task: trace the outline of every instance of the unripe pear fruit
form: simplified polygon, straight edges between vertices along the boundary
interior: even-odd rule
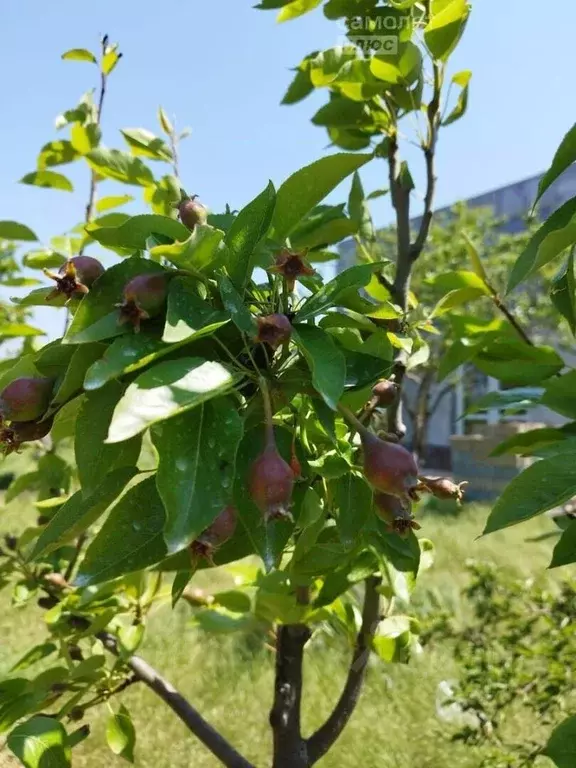
[[[407,506],[396,496],[384,493],[376,493],[374,497],[375,509],[377,516],[385,522],[389,531],[397,533],[402,536],[406,535],[412,529],[418,530],[421,526],[415,521],[411,513],[409,505]]]
[[[418,466],[411,452],[400,444],[383,441],[363,427],[360,433],[364,455],[364,474],[369,483],[378,491],[395,496],[402,500],[409,500],[417,497],[416,492],[418,485]]]
[[[394,382],[384,379],[376,384],[372,389],[372,393],[377,405],[384,408],[388,407],[396,400],[398,392],[398,387]]]
[[[120,309],[120,323],[130,323],[139,331],[141,321],[155,317],[162,311],[166,303],[168,288],[168,282],[167,275],[161,273],[138,275],[129,281],[124,288],[124,301],[117,305]]]
[[[212,557],[216,549],[232,537],[236,529],[238,512],[236,508],[232,505],[227,505],[219,514],[210,526],[206,528],[190,546],[190,550],[192,554],[193,558],[203,558],[212,564]]]
[[[464,495],[463,486],[468,485],[467,480],[458,484],[454,483],[451,479],[444,477],[429,478],[425,477],[420,477],[420,489],[428,491],[441,500],[448,500],[452,499],[457,501],[457,503],[461,503]]]
[[[66,274],[67,265],[70,264],[74,267],[78,282],[89,288],[106,270],[98,259],[88,256],[78,256],[72,258],[58,270],[60,274]]]
[[[266,444],[263,452],[255,461],[251,468],[249,482],[249,491],[250,497],[262,513],[266,521],[273,519],[292,519],[289,509],[291,502],[294,483],[294,472],[291,467],[278,452],[272,429],[268,429]]]
[[[192,197],[183,199],[179,204],[178,209],[180,220],[189,230],[193,231],[197,225],[203,225],[207,223],[208,211],[197,199],[197,195]]]
[[[26,442],[30,442],[41,439],[49,434],[53,423],[53,417],[41,421],[19,422],[13,421],[9,427],[4,427],[0,429],[0,444],[5,454],[8,455],[13,452],[18,451],[22,444]]]
[[[103,265],[95,258],[88,256],[77,256],[66,261],[60,268],[58,274],[54,274],[45,269],[45,274],[56,282],[56,289],[46,298],[49,299],[59,294],[63,294],[69,299],[74,295],[78,296],[88,292],[93,283],[105,272]]]
[[[273,314],[257,318],[258,332],[256,338],[256,342],[267,343],[274,351],[282,344],[290,340],[292,332],[292,326],[288,317],[283,314]]]
[[[38,419],[46,412],[52,396],[53,384],[53,379],[36,377],[23,377],[14,380],[6,386],[0,395],[0,413],[4,419],[19,422],[30,422]]]

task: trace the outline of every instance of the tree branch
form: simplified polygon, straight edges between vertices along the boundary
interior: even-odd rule
[[[494,303],[497,308],[507,319],[525,343],[534,347],[534,343],[527,333],[520,324],[513,314],[496,293],[492,297]]]
[[[365,583],[365,593],[361,628],[357,637],[353,656],[346,683],[340,698],[328,720],[308,739],[308,756],[311,765],[323,757],[336,741],[349,721],[358,702],[364,680],[370,652],[371,642],[375,634],[380,618],[380,596],[377,589],[381,581],[375,577],[369,577]]]
[[[452,383],[448,383],[441,389],[439,391],[433,401],[429,410],[430,415],[434,414],[440,403],[443,399],[449,392],[453,390],[454,386]]]
[[[421,254],[427,240],[433,217],[433,206],[436,188],[435,161],[435,156],[440,120],[440,103],[442,83],[442,73],[438,64],[434,61],[433,68],[433,94],[427,110],[428,118],[428,135],[424,150],[426,169],[426,190],[424,204],[424,212],[417,237],[411,248],[410,258],[413,264]]]
[[[433,67],[433,94],[427,110],[428,122],[428,134],[423,148],[425,157],[427,181],[423,215],[419,231],[415,242],[411,244],[410,225],[409,190],[404,190],[398,176],[398,145],[395,136],[390,139],[388,160],[389,164],[390,186],[393,204],[396,212],[398,243],[396,270],[392,293],[394,301],[406,312],[408,305],[411,273],[415,262],[422,252],[429,234],[433,213],[433,206],[436,186],[435,165],[435,156],[440,120],[440,103],[442,84],[442,70],[435,61]],[[388,430],[402,439],[407,432],[402,417],[402,406],[401,391],[406,370],[406,353],[401,350],[396,355],[394,370],[394,379],[399,388],[399,394],[395,401],[388,409]],[[428,11],[431,3],[427,0]]]
[[[88,224],[92,218],[95,200],[97,183],[97,173],[92,169],[90,177],[89,195],[85,210],[85,223]],[[103,70],[100,74],[100,86],[99,93],[96,116],[96,125],[100,127],[103,107],[106,91],[107,77]],[[108,37],[104,36],[102,40],[102,57],[106,52]],[[79,252],[79,256],[83,255],[85,248],[85,244],[83,244]]]
[[[144,660],[137,656],[130,656],[125,663],[131,668],[135,676],[157,694],[172,710],[198,739],[228,768],[255,768],[230,745],[225,738],[206,721],[175,688]],[[112,634],[101,632],[96,635],[102,642],[108,651],[118,656],[119,652],[116,640]]]

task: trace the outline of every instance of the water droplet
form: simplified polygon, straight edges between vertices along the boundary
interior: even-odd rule
[[[221,481],[221,484],[223,488],[228,488],[230,484],[230,479],[226,476],[224,476]]]
[[[181,472],[187,471],[188,467],[188,463],[187,463],[186,459],[181,458],[176,461],[176,468]]]
[[[209,448],[215,448],[216,444],[216,440],[214,438],[210,438],[208,441],[208,444]]]
[[[124,350],[123,349],[122,356],[125,358],[130,358],[134,355],[134,351],[132,349],[128,348]]]
[[[133,522],[132,523],[132,527],[134,531],[140,531],[142,526],[141,525],[139,522],[135,521]]]

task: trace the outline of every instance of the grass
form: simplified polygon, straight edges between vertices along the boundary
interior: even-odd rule
[[[430,648],[406,666],[384,664],[373,658],[362,698],[348,728],[330,754],[319,764],[324,768],[457,768],[478,768],[486,751],[450,742],[451,728],[436,716],[437,685],[443,680],[458,678],[458,670],[447,644]],[[174,612],[164,606],[151,616],[142,655],[167,676],[190,700],[209,721],[217,727],[257,766],[270,765],[270,733],[267,721],[273,686],[273,657],[266,649],[250,653],[241,639],[205,636],[189,625],[189,608],[181,603]],[[465,563],[468,558],[489,560],[510,573],[547,579],[559,578],[544,572],[551,555],[551,541],[528,541],[550,530],[552,524],[545,518],[478,540],[487,514],[486,507],[471,505],[456,516],[428,512],[423,516],[423,533],[436,543],[436,565],[423,576],[413,598],[422,606],[433,600],[451,609],[459,621],[465,621],[469,609],[461,593],[467,579]],[[138,733],[136,765],[142,768],[211,768],[220,765],[155,696],[142,686],[133,686],[121,698],[132,714]],[[328,653],[323,642],[313,643],[306,657],[303,723],[307,733],[320,724],[339,695],[346,672],[348,652],[344,647]],[[32,616],[38,609],[9,610],[9,594],[0,593],[0,676],[29,645],[34,634],[43,637],[41,624]],[[91,712],[92,736],[75,751],[74,768],[121,764],[105,746],[104,733],[107,709]],[[534,736],[539,724],[523,712],[513,721],[515,741]],[[0,752],[0,768],[14,765],[4,752]],[[1,523],[14,522],[14,510]],[[547,760],[541,759],[537,766],[552,766]]]

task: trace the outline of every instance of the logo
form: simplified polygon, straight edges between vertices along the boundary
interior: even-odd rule
[[[388,55],[393,56],[398,54],[400,32],[411,25],[411,19],[409,15],[401,14],[390,8],[386,13],[370,16],[353,16],[341,21],[340,26],[345,30],[347,42],[355,45],[367,55]]]
[[[366,54],[371,55],[377,54],[382,55],[388,55],[392,56],[398,54],[398,37],[389,35],[387,36],[361,35],[350,35],[348,39]]]

